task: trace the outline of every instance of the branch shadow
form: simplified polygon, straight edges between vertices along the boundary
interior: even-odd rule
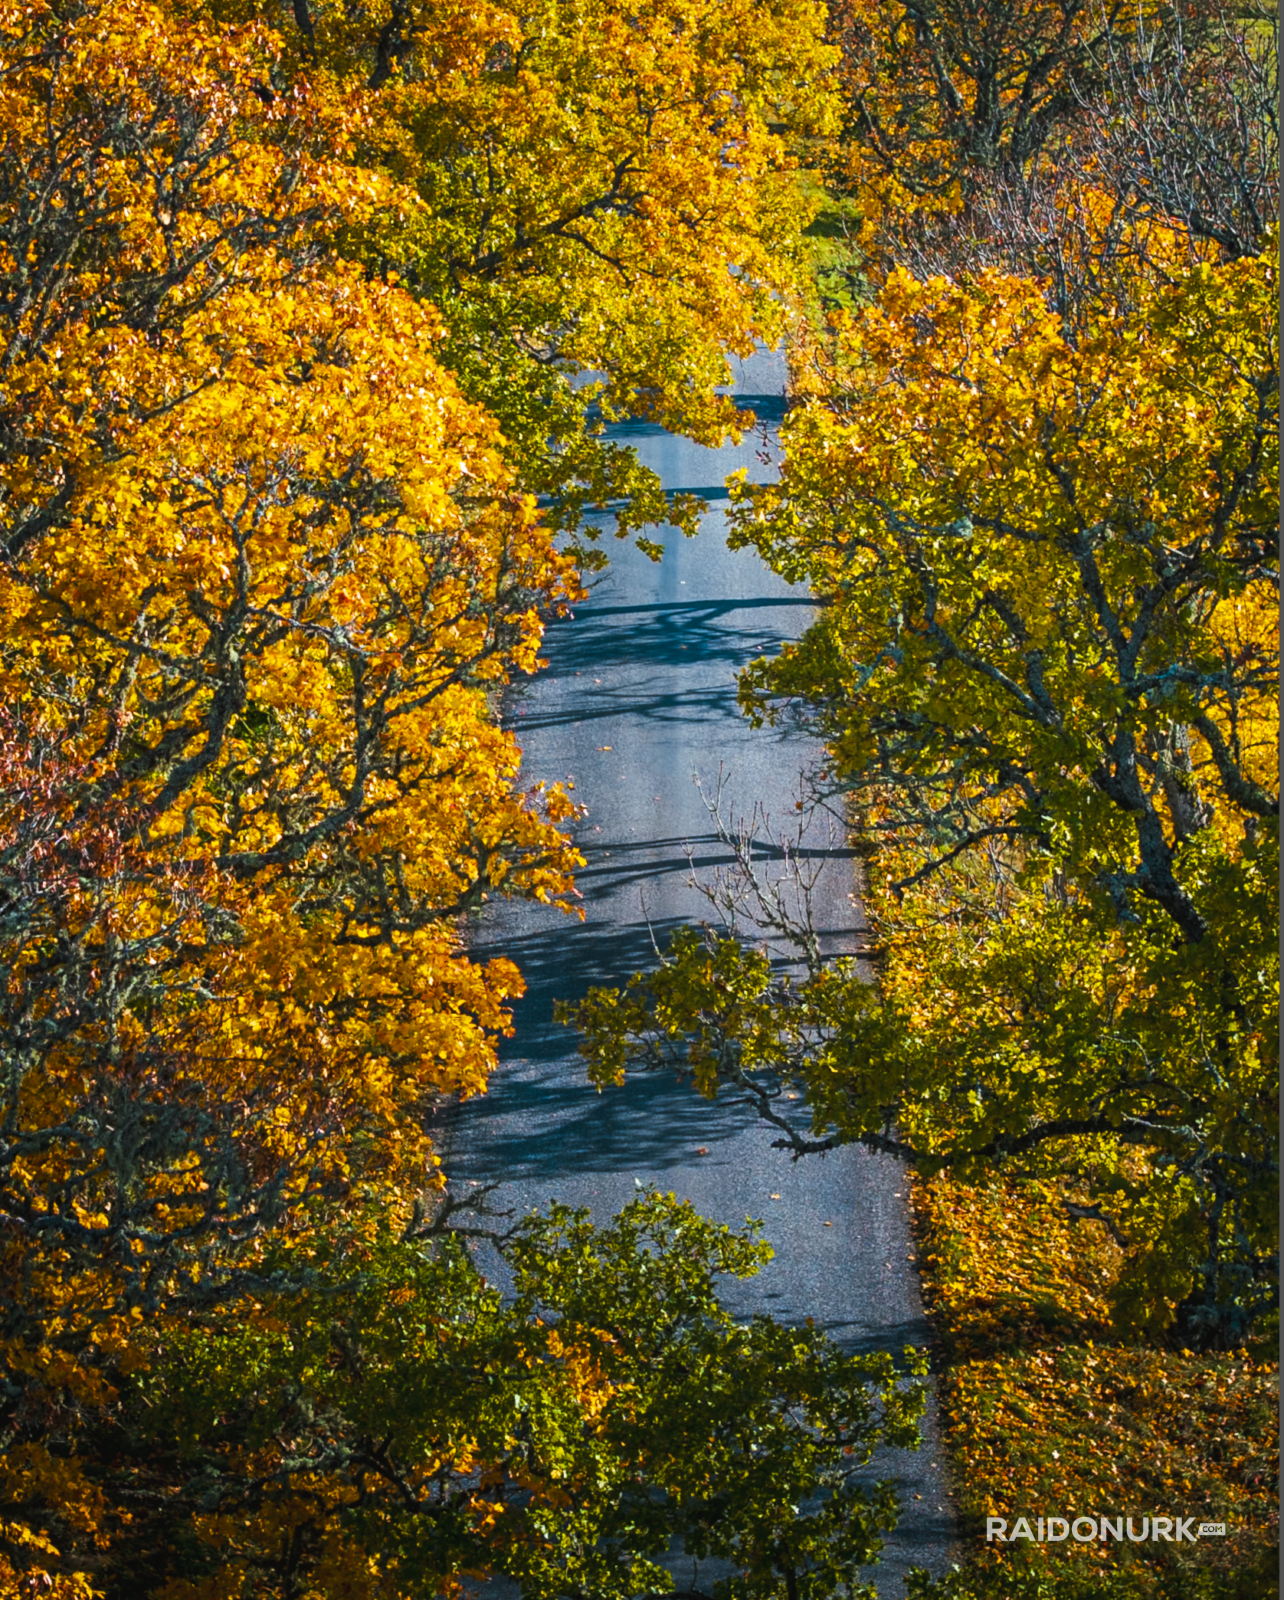
[[[723,665],[729,662],[741,665],[796,638],[815,615],[816,607],[805,594],[665,602],[626,606],[588,604],[578,613],[551,621],[542,646],[549,669],[541,681],[609,666],[688,667],[694,664]],[[772,627],[760,616],[755,627],[743,614],[780,613],[778,624]]]

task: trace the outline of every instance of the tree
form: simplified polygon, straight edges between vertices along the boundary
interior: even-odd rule
[[[517,1298],[505,1300],[478,1272],[461,1236],[437,1218],[398,1229],[377,1218],[341,1242],[312,1239],[283,1275],[302,1283],[291,1293],[263,1293],[246,1316],[150,1324],[149,1361],[100,1396],[91,1484],[95,1516],[81,1529],[68,1501],[54,1511],[51,1529],[108,1593],[157,1593],[169,1600],[315,1592],[384,1597],[455,1591],[463,1578],[509,1577],[532,1597],[658,1593],[672,1586],[659,1558],[676,1552],[731,1561],[741,1571],[725,1591],[746,1596],[872,1594],[856,1577],[896,1515],[891,1485],[862,1483],[860,1470],[877,1444],[912,1445],[923,1391],[885,1355],[845,1356],[814,1328],[786,1329],[762,1317],[740,1324],[717,1301],[714,1274],[752,1275],[769,1252],[751,1236],[707,1223],[685,1205],[651,1192],[601,1230],[563,1207],[520,1223],[506,1242]]]
[[[264,1009],[242,996],[258,1019],[291,1002],[280,974],[316,972],[298,998],[320,1028],[356,1033],[377,1053],[379,1027],[350,997],[383,990],[387,1011],[404,1008],[388,1060],[459,1061],[481,1042],[464,1020],[474,1001],[496,1015],[452,950],[446,922],[493,886],[545,896],[564,893],[570,856],[552,821],[510,787],[520,753],[491,721],[490,687],[536,663],[542,607],[574,592],[570,572],[500,463],[493,423],[462,398],[432,357],[438,328],[411,297],[323,256],[314,230],[362,207],[369,185],[242,132],[274,117],[253,94],[267,37],[251,33],[234,45],[142,6],[93,13],[78,33],[37,12],[8,86],[10,306],[5,474],[11,517],[1,580],[7,625],[1,669],[7,701],[42,713],[102,791],[134,806],[151,852],[207,860],[255,890],[237,935],[247,974],[259,967]],[[463,1050],[439,1032],[447,1015],[469,1036]],[[306,186],[310,209],[293,212],[289,196]],[[118,47],[127,25],[140,42],[133,56]]]
[[[842,128],[824,163],[830,198],[821,226],[848,238],[847,259],[821,278],[822,298],[841,306],[897,263],[923,277],[987,264],[1023,274],[1069,278],[1071,294],[1094,284],[1112,249],[1145,250],[1141,217],[1232,254],[1256,254],[1273,215],[1278,176],[1276,51],[1255,10],[1221,3],[1122,7],[1070,3],[940,4],[834,0],[830,36],[838,48]],[[1078,216],[1080,198],[1088,187],[1098,192],[1091,219]]]
[[[1054,132],[1079,114],[1086,99],[1095,99],[1101,84],[1101,56],[1115,38],[1126,38],[1138,17],[1120,6],[1091,6],[1076,0],[1011,0],[997,6],[917,0],[837,0],[831,7],[831,32],[839,48],[844,120],[832,172],[832,181],[866,205],[869,223],[898,222],[897,212],[957,208],[977,175],[1000,168],[1025,169],[1036,160]]]
[[[283,34],[282,83],[311,84],[336,102],[361,107],[360,160],[397,181],[394,199],[343,237],[343,248],[375,274],[393,272],[444,319],[442,358],[468,396],[497,416],[521,487],[547,499],[546,517],[596,539],[584,511],[615,507],[623,530],[672,521],[694,533],[701,501],[670,502],[630,449],[601,439],[603,420],[638,414],[710,444],[745,425],[719,386],[728,380],[727,356],[780,338],[797,292],[804,258],[798,235],[810,212],[796,181],[800,137],[825,127],[831,114],[822,8],[811,0],[675,0],[659,8],[601,0],[461,8],[394,0],[369,7],[299,1],[292,28],[275,7],[213,5],[211,14],[276,23]]]
[[[4,1444],[16,1516],[5,1535],[11,1563],[39,1565],[49,1553],[41,1522],[63,1506],[74,1528],[103,1532],[75,1442],[81,1408],[103,1386],[102,1363],[143,1360],[134,1323],[198,1305],[234,1303],[262,1278],[265,1237],[336,1226],[352,1195],[375,1193],[402,1210],[437,1180],[425,1118],[439,1095],[481,1090],[520,975],[503,960],[479,968],[461,952],[456,918],[492,890],[566,899],[574,856],[557,825],[570,801],[516,792],[518,746],[494,724],[492,689],[537,661],[541,612],[575,591],[571,572],[501,463],[494,422],[464,400],[434,358],[439,324],[404,290],[370,282],[327,248],[327,233],[357,221],[379,184],[312,148],[351,139],[341,110],[268,93],[274,45],[264,30],[219,31],[128,0],[65,15],[37,5],[7,14],[0,90],[3,349],[0,679],[10,714],[0,796],[3,911]],[[60,1568],[66,1594],[84,1587],[73,1562]]]
[[[917,211],[902,219],[895,255],[917,278],[968,276],[987,268],[1040,279],[1070,338],[1108,302],[1131,302],[1139,283],[1167,278],[1204,260],[1231,260],[1258,255],[1268,245],[1279,181],[1278,56],[1271,41],[1224,12],[1216,12],[1199,27],[1178,16],[1167,29],[1142,23],[1125,43],[1109,39],[1099,53],[1100,93],[1083,101],[1073,122],[1052,131],[1037,160],[1022,167],[1009,163],[973,174],[964,214]]]
[[[663,968],[619,995],[598,991],[578,1012],[593,1073],[607,1081],[635,1060],[684,1064],[710,1094],[723,1082],[746,1089],[798,1155],[856,1140],[938,1170],[1022,1163],[1072,1176],[1130,1252],[1120,1291],[1123,1321],[1160,1327],[1176,1313],[1184,1339],[1231,1346],[1274,1296],[1276,795],[1274,526],[1277,394],[1273,252],[1136,285],[1132,308],[1108,305],[1073,343],[1036,283],[989,272],[963,284],[893,273],[877,303],[843,330],[833,399],[790,416],[781,484],[739,491],[736,536],[825,602],[807,637],[746,673],[743,702],[761,720],[791,709],[828,743],[833,771],[821,793],[850,805],[873,855],[868,889],[881,959],[875,988],[849,963],[827,963],[763,890],[756,922],[793,934],[811,959],[801,981],[785,982],[744,938],[683,935]],[[811,1135],[782,1114],[791,1083],[807,1094]]]

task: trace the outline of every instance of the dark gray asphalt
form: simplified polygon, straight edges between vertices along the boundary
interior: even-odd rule
[[[493,906],[472,944],[479,959],[500,952],[516,960],[530,985],[488,1095],[458,1108],[446,1164],[456,1184],[504,1179],[504,1204],[528,1209],[555,1198],[608,1217],[651,1181],[725,1222],[761,1217],[776,1258],[757,1278],[735,1288],[735,1308],[798,1321],[810,1315],[850,1349],[893,1349],[927,1341],[909,1233],[903,1173],[897,1163],[854,1148],[793,1164],[740,1104],[706,1102],[664,1076],[598,1095],[588,1084],[570,1032],[552,1021],[553,1000],[579,998],[591,984],[618,982],[653,960],[651,942],[688,920],[707,920],[710,908],[692,885],[688,851],[705,877],[725,858],[693,777],[714,788],[721,771],[733,809],[748,814],[757,803],[791,826],[799,771],[819,753],[798,737],[750,730],[735,708],[737,669],[802,631],[810,615],[804,592],[790,590],[752,554],[726,550],[721,510],[713,510],[695,541],[672,534],[659,567],[625,545],[611,544],[611,569],[573,619],[554,625],[546,640],[547,671],[512,694],[508,711],[524,745],[524,780],[572,778],[589,814],[576,833],[588,863],[578,880],[588,915],[582,924],[539,905]],[[954,1522],[934,1414],[928,1414],[922,1450],[887,1455],[877,1473],[897,1478],[904,1514],[873,1576],[883,1597],[902,1595],[901,1573],[912,1564],[942,1572],[951,1560]],[[628,436],[671,489],[712,486],[742,464],[757,478],[773,475],[761,436],[716,452],[653,431],[634,429]],[[850,895],[851,863],[836,854],[819,883],[818,913],[835,948],[855,938],[860,909]],[[784,367],[776,357],[759,356],[742,365],[737,392],[780,395]]]

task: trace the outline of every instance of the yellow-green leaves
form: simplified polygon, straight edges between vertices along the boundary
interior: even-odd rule
[[[507,1245],[515,1294],[506,1300],[485,1282],[460,1238],[380,1232],[360,1254],[319,1262],[308,1286],[280,1303],[281,1318],[183,1330],[147,1381],[146,1437],[156,1447],[177,1453],[182,1478],[226,1511],[192,1518],[185,1566],[221,1598],[250,1583],[268,1595],[286,1592],[275,1568],[283,1529],[296,1533],[305,1568],[320,1591],[410,1597],[483,1577],[504,1577],[544,1600],[584,1588],[620,1600],[666,1581],[661,1559],[675,1549],[735,1563],[744,1596],[783,1596],[785,1570],[801,1594],[820,1600],[872,1558],[894,1515],[891,1485],[864,1481],[860,1471],[877,1445],[910,1446],[922,1404],[921,1362],[842,1354],[820,1331],[734,1317],[718,1298],[717,1278],[752,1276],[771,1253],[753,1234],[711,1223],[676,1198],[646,1191],[604,1226],[562,1206],[524,1219]],[[166,1597],[192,1594],[192,1578],[165,1586]],[[265,1474],[272,1491],[246,1503]]]
[[[747,676],[745,703],[764,712],[777,695],[810,700],[842,763],[870,794],[901,765],[941,827],[944,850],[967,838],[1022,836],[1116,874],[1167,909],[1188,937],[1198,938],[1199,916],[1185,904],[1168,859],[1203,813],[1269,815],[1273,804],[1255,776],[1269,764],[1273,643],[1255,629],[1271,579],[1260,562],[1273,502],[1275,400],[1272,259],[1197,269],[1169,288],[1150,289],[1133,317],[1105,311],[1079,347],[1066,342],[1035,284],[994,276],[959,285],[893,274],[877,303],[842,332],[831,397],[790,420],[782,484],[740,492],[736,537],[832,601],[810,637]],[[1244,642],[1230,664],[1223,641],[1231,633]]]
[[[802,924],[794,930],[807,975],[790,986],[766,972],[750,993],[754,954],[736,940],[678,938],[665,964],[617,996],[598,992],[575,1014],[594,1073],[618,1077],[626,1063],[677,1065],[707,1091],[734,1085],[799,1155],[853,1140],[968,1177],[998,1166],[1088,1174],[1106,1216],[1131,1241],[1114,1306],[1119,1327],[1154,1331],[1176,1316],[1191,1343],[1237,1342],[1272,1294],[1277,831],[1275,571],[1269,555],[1277,476],[1273,256],[1137,285],[1131,313],[1108,304],[1072,343],[1036,283],[989,273],[962,283],[893,273],[871,307],[839,325],[827,392],[788,417],[780,483],[735,491],[733,542],[754,545],[784,577],[809,583],[825,604],[805,638],[745,673],[741,703],[761,721],[789,706],[829,743],[828,795],[842,795],[870,853],[863,891],[880,955],[874,981],[807,951]],[[783,1114],[782,1089],[805,1088],[810,1128]]]
[[[876,1133],[890,1103],[907,1144],[954,1165],[1029,1157],[1039,1146],[1100,1135],[1115,1216],[1136,1212],[1137,1297],[1158,1315],[1188,1290],[1210,1321],[1199,1337],[1235,1338],[1258,1291],[1231,1287],[1239,1259],[1253,1282],[1272,1233],[1263,1208],[1272,1160],[1273,953],[1277,649],[1274,569],[1268,553],[1278,478],[1274,254],[1135,285],[1129,312],[1108,300],[1071,343],[1034,282],[988,274],[960,283],[893,273],[869,311],[840,327],[828,395],[789,421],[781,485],[740,491],[737,534],[792,578],[806,577],[828,603],[807,638],[747,674],[742,698],[760,718],[792,700],[830,741],[840,783],[877,852],[870,901],[888,951],[880,987],[894,1027],[866,1018],[847,1036],[848,1070],[812,1078],[818,1126]],[[1161,1178],[1147,1167],[1111,1167],[1110,1142],[1152,1147],[1188,1174],[1182,1200],[1143,1224]],[[1172,1293],[1176,1258],[1187,1262],[1187,1286]],[[1220,1218],[1235,1215],[1233,1247]]]
[[[466,392],[498,416],[522,486],[549,499],[554,517],[576,529],[591,506],[616,508],[625,529],[671,518],[657,480],[625,449],[605,445],[601,420],[640,413],[709,443],[737,429],[735,409],[717,390],[728,378],[727,357],[779,339],[797,296],[801,229],[810,211],[795,182],[798,139],[830,117],[823,10],[808,0],[773,0],[769,5],[683,0],[657,8],[543,0],[535,6],[393,8],[403,54],[390,76],[370,71],[385,27],[382,16],[326,4],[312,7],[317,55],[370,120],[366,158],[402,185],[387,205],[344,234],[344,247],[377,271],[397,270],[445,319],[445,358]],[[599,375],[590,386],[572,385],[575,373]],[[675,512],[694,531],[693,507]]]

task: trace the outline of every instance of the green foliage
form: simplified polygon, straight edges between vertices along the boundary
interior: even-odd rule
[[[870,853],[864,888],[880,961],[875,987],[849,962],[824,960],[807,928],[762,897],[745,920],[794,940],[804,971],[783,979],[745,938],[680,934],[663,966],[617,995],[596,990],[575,1014],[594,1076],[607,1082],[632,1062],[687,1071],[706,1094],[723,1082],[748,1094],[799,1155],[854,1140],[963,1177],[992,1167],[1077,1174],[1129,1248],[1114,1307],[1119,1326],[1156,1334],[1178,1316],[1185,1341],[1234,1347],[1275,1296],[1277,803],[1274,793],[1275,576],[1266,538],[1276,496],[1273,259],[1266,255],[1139,288],[1132,313],[1102,308],[1090,337],[1072,344],[1035,284],[990,274],[969,285],[892,276],[876,302],[842,331],[828,399],[790,415],[781,482],[738,492],[733,542],[755,546],[785,578],[806,582],[827,602],[804,639],[746,672],[741,700],[760,722],[791,712],[828,742],[832,764],[822,794],[848,806]],[[780,1115],[782,1094],[807,1097],[810,1131]]]
[[[384,1594],[424,1594],[465,1573],[507,1575],[535,1600],[588,1593],[620,1599],[672,1586],[660,1560],[669,1550],[731,1561],[740,1574],[719,1592],[748,1597],[869,1593],[854,1581],[897,1516],[891,1485],[857,1481],[875,1446],[913,1447],[922,1405],[921,1362],[842,1354],[814,1327],[785,1328],[761,1316],[738,1322],[718,1300],[717,1278],[752,1276],[771,1252],[753,1236],[708,1222],[675,1198],[647,1191],[602,1228],[565,1206],[525,1219],[506,1248],[515,1294],[504,1298],[480,1276],[461,1237],[448,1233],[399,1238],[386,1230],[312,1264],[313,1286],[301,1296],[271,1300],[251,1323],[198,1322],[166,1336],[154,1368],[140,1384],[144,1433],[135,1439],[137,1488],[168,1481],[168,1501],[147,1535],[186,1550],[184,1578],[163,1591],[180,1597],[204,1567],[230,1593],[234,1577],[260,1595],[286,1594],[306,1573],[315,1584],[375,1562]],[[283,1529],[299,1554],[291,1571],[279,1554]]]
[[[854,312],[872,296],[872,286],[864,269],[864,253],[861,242],[861,214],[856,202],[846,197],[825,194],[813,219],[803,232],[811,247],[811,273],[818,310],[827,314],[837,311]]]

